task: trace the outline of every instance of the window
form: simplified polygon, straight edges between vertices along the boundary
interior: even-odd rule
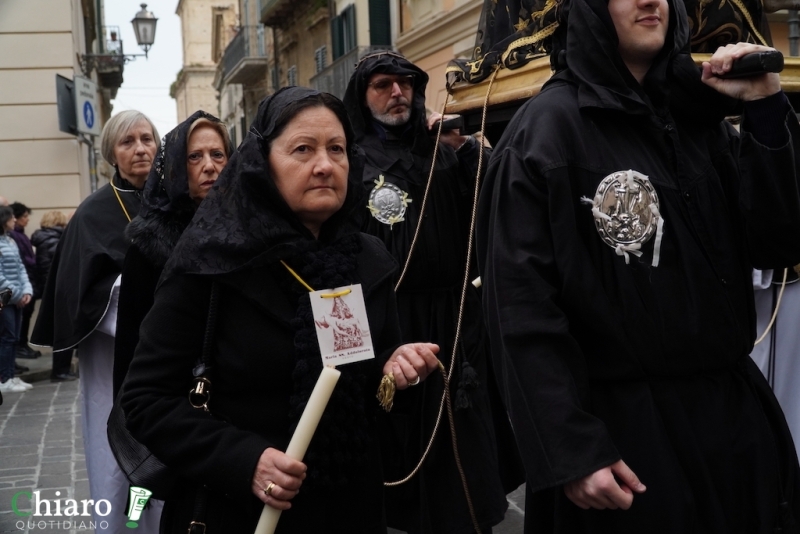
[[[375,46],[391,46],[390,4],[388,0],[369,0],[368,6],[369,10],[370,45]]]
[[[319,73],[325,69],[327,65],[327,47],[324,45],[314,51],[315,59],[315,72]]]
[[[294,86],[298,85],[297,82],[297,69],[296,65],[293,65],[287,69],[287,76],[288,86]]]
[[[331,20],[331,36],[333,48],[333,58],[334,60],[344,55],[357,46],[356,32],[355,5],[350,4],[337,16]]]

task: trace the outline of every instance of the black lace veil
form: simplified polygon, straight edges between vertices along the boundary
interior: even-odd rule
[[[156,211],[165,212],[181,212],[188,211],[193,213],[195,208],[194,202],[189,198],[187,163],[188,138],[191,127],[197,119],[206,119],[212,122],[219,123],[219,119],[199,109],[175,128],[166,134],[162,140],[161,146],[149,174],[143,192],[143,200],[140,216],[145,217]],[[226,147],[229,155],[232,151],[232,147]]]
[[[363,196],[360,180],[364,162],[355,145],[353,131],[346,116],[341,117],[346,135],[350,168],[347,193],[343,207],[322,225],[318,240],[314,240],[312,235],[286,204],[272,178],[268,162],[268,148],[265,140],[273,135],[281,110],[295,102],[321,95],[317,90],[299,87],[287,87],[266,98],[260,103],[257,114],[245,138],[231,158],[179,241],[165,269],[163,279],[175,273],[207,274],[221,274],[283,258],[333,240],[344,232],[355,232],[359,228],[354,218]]]

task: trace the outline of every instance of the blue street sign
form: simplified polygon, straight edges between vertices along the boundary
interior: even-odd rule
[[[93,128],[94,124],[94,111],[92,107],[91,102],[85,101],[83,108],[83,113],[85,122],[88,128]]]

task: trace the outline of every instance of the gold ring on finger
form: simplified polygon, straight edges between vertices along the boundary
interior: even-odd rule
[[[273,488],[277,485],[273,482],[270,482],[264,490],[264,493],[268,496],[272,496],[272,492]]]

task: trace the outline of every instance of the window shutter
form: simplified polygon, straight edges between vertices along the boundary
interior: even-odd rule
[[[355,48],[357,44],[356,27],[356,22],[355,5],[352,4],[343,10],[342,15],[344,26],[343,30],[344,54]]]
[[[370,36],[370,44],[374,46],[379,45],[391,46],[391,31],[390,8],[389,0],[369,0],[368,4],[369,14]]]
[[[315,50],[315,72],[319,73],[325,69],[327,65],[327,47],[324,45],[319,48]]]
[[[342,16],[336,16],[331,19],[331,35],[333,58],[335,60],[345,54],[344,49],[342,25]]]

